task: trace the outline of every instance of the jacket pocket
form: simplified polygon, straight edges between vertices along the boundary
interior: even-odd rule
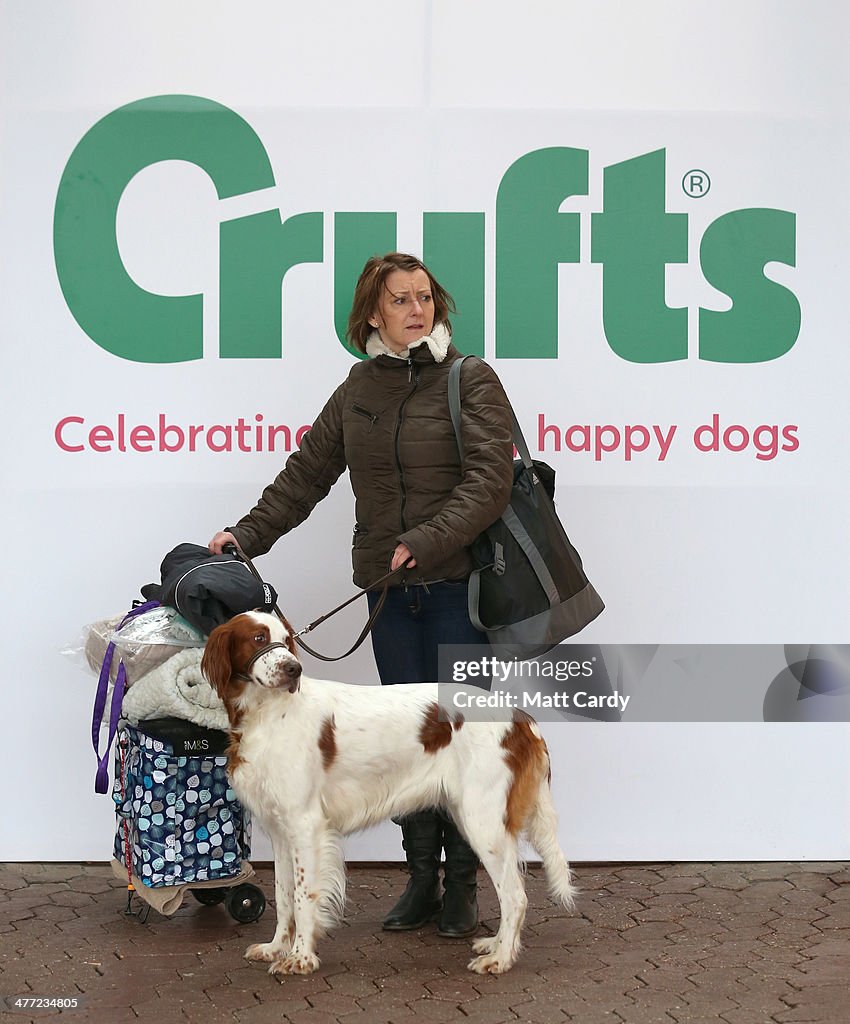
[[[369,420],[370,423],[369,430],[370,432],[378,418],[378,414],[373,413],[366,409],[362,406],[357,404],[352,404],[351,408],[352,412]]]

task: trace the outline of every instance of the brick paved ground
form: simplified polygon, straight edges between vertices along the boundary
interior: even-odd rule
[[[277,980],[240,957],[246,944],[271,937],[274,909],[253,925],[237,925],[222,907],[201,907],[190,897],[173,918],[151,913],[146,923],[124,914],[125,892],[106,865],[52,864],[0,864],[0,995],[80,997],[84,1006],[64,1013],[69,1022],[184,1024],[377,1024],[420,1024],[459,1021],[475,1024],[579,1022],[583,1024],[693,1024],[720,1021],[730,1024],[850,1023],[850,865],[829,863],[671,864],[577,868],[582,894],[577,911],[569,915],[550,904],[539,869],[528,871],[529,909],[523,954],[515,969],[503,976],[483,978],[466,971],[470,942],[439,939],[433,926],[411,934],[383,933],[379,923],[406,880],[398,865],[350,869],[347,922],[321,944],[322,967],[316,975]],[[482,876],[483,934],[496,927],[496,906],[490,883]],[[8,1022],[43,1019],[51,1011],[9,1013]],[[268,896],[272,893],[271,870],[261,869],[258,880]]]

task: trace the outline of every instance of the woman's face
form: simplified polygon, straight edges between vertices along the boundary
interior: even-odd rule
[[[387,347],[396,352],[404,352],[413,343],[432,332],[434,320],[434,308],[430,279],[424,270],[419,269],[412,271],[395,270],[388,275],[378,307],[369,322],[379,329],[382,340]]]

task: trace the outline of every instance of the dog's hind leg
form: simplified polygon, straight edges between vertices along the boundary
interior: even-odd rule
[[[473,949],[478,955],[469,962],[468,968],[477,973],[503,973],[511,968],[515,962],[521,946],[520,936],[527,906],[527,899],[518,862],[517,839],[506,830],[500,816],[493,809],[484,814],[479,807],[475,812],[462,816],[460,822],[492,881],[500,904],[500,925],[495,937],[481,939],[473,943]]]
[[[244,955],[246,959],[254,961],[274,962],[286,956],[291,948],[295,929],[293,915],[293,867],[289,848],[283,835],[269,829],[274,854],[275,876],[275,894],[277,921],[274,937],[270,942],[254,944],[248,947]]]

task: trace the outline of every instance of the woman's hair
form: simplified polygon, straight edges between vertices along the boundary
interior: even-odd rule
[[[415,256],[391,251],[382,257],[374,256],[367,261],[356,285],[346,333],[351,344],[359,351],[365,353],[368,337],[374,329],[368,321],[378,308],[388,275],[397,270],[412,272],[418,270],[424,271],[429,278],[434,306],[434,326],[442,322],[451,333],[451,327],[448,317],[449,313],[455,313],[456,309],[451,295],[439,284],[425,265]]]

